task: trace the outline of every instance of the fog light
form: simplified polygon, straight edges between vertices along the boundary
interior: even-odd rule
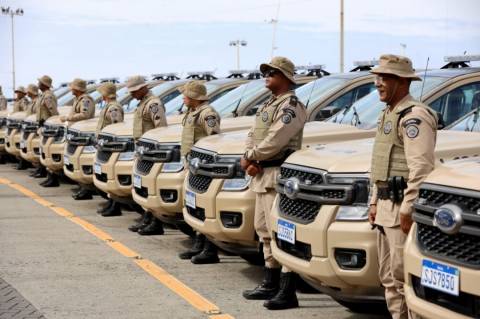
[[[243,219],[243,217],[241,213],[231,212],[220,212],[220,215],[223,226],[227,228],[238,228],[242,225]]]
[[[62,155],[60,154],[52,154],[52,157],[53,161],[58,162],[60,162],[62,159]]]
[[[118,175],[118,179],[119,183],[123,186],[127,186],[131,185],[131,175]]]
[[[335,249],[335,253],[334,251],[336,261],[340,268],[350,270],[357,270],[363,268],[366,264],[366,253],[364,250],[350,249]]]
[[[167,203],[173,203],[177,201],[178,197],[178,192],[175,190],[170,190],[166,189],[168,190],[160,190],[160,195],[163,201]]]
[[[93,167],[90,165],[83,165],[82,168],[83,173],[86,175],[92,175],[93,173]]]

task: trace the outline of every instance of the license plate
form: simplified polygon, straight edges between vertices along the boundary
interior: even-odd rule
[[[187,190],[186,191],[185,202],[186,206],[190,207],[194,209],[196,209],[196,195],[194,192]]]
[[[136,175],[136,173],[133,178],[133,186],[136,188],[141,188],[142,186],[142,180],[140,175]]]
[[[453,295],[458,296],[459,294],[459,279],[460,273],[458,268],[453,267],[443,264],[437,263],[427,259],[423,259],[422,266],[421,285],[440,291]]]
[[[20,148],[22,149],[26,147],[25,141],[23,140],[21,140],[20,143]]]
[[[64,160],[64,165],[69,165],[70,163],[69,156],[65,155],[64,154],[63,162]]]
[[[99,163],[94,163],[94,172],[95,174],[99,174],[100,175],[102,173],[101,166]]]
[[[294,224],[281,219],[279,219],[277,223],[277,228],[278,234],[277,232],[277,237],[282,240],[288,242],[292,244],[295,244],[295,226]]]

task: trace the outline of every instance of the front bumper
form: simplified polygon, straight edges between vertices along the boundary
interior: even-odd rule
[[[32,163],[36,164],[40,162],[40,140],[39,136],[35,133],[29,133],[28,138],[24,141],[25,145],[21,150],[20,154],[23,159]]]
[[[73,154],[68,153],[65,147],[64,156],[64,163],[63,170],[66,176],[75,181],[81,184],[86,185],[93,185],[93,165],[95,158],[95,153],[83,153],[84,146],[77,146]],[[68,156],[68,164],[65,160],[65,156]]]
[[[20,143],[22,136],[22,134],[20,130],[15,129],[14,128],[8,136],[5,145],[5,150],[11,155],[16,157],[20,157]]]
[[[53,143],[54,138],[50,136],[44,144],[43,141],[43,137],[41,143],[41,153],[40,160],[41,164],[51,171],[57,173],[63,171],[63,153],[65,145],[65,142],[57,143]]]
[[[322,206],[315,220],[308,224],[295,223],[281,216],[278,212],[278,195],[272,210],[270,223],[273,231],[271,244],[273,256],[283,265],[298,273],[307,281],[314,286],[337,299],[348,301],[375,301],[382,302],[384,298],[384,291],[378,279],[378,263],[376,239],[376,232],[371,230],[369,223],[364,221],[352,222],[345,222],[335,221],[335,217],[338,206],[326,205]],[[276,241],[278,219],[287,220],[295,224],[295,246],[290,250],[285,248],[281,250]],[[366,253],[365,263],[362,267],[354,268],[341,267],[335,257],[336,249]],[[302,256],[294,254],[295,250],[305,251],[305,249],[311,253]]]
[[[183,215],[186,222],[193,228],[206,236],[224,249],[233,253],[242,254],[248,252],[254,253],[258,252],[258,241],[254,227],[255,194],[247,188],[245,191],[222,191],[223,179],[213,179],[208,189],[205,193],[196,193],[196,204],[197,208],[203,209],[205,218],[200,218],[193,216],[187,207],[183,207]],[[233,213],[241,215],[241,222],[234,226],[227,226],[222,220],[222,216],[226,213]],[[185,178],[184,188],[192,191],[188,185],[188,178]]]
[[[2,153],[6,152],[5,146],[6,130],[7,129],[0,129],[0,153]]]
[[[118,161],[119,153],[117,152],[113,152],[108,161],[104,163],[96,162],[100,165],[101,171],[100,175],[94,172],[93,181],[96,187],[102,191],[109,194],[115,198],[130,200],[132,195],[132,170],[134,161]],[[129,183],[121,183],[125,177],[126,180],[129,175]]]
[[[421,278],[423,259],[427,258],[436,262],[443,264],[451,265],[450,263],[424,256],[417,246],[415,237],[416,231],[416,224],[414,224],[410,232],[405,245],[404,255],[405,265],[405,297],[410,311],[420,316],[427,318],[445,318],[462,319],[471,318],[441,306],[428,301],[417,296],[414,289],[413,277]],[[478,284],[480,276],[478,270],[453,265],[460,270],[459,285],[460,291],[475,296],[480,296],[480,288]],[[461,297],[454,297],[461,303]]]

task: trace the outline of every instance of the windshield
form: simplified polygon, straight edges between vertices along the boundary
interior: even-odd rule
[[[378,118],[380,113],[385,107],[385,103],[380,102],[377,89],[356,102],[350,107],[339,113],[327,120],[329,122],[352,125],[362,129],[371,129],[376,127]],[[423,95],[428,94],[433,89],[450,78],[445,77],[428,77],[423,81],[413,81],[410,87],[410,94],[417,99],[419,98],[422,90],[422,86],[424,83]]]
[[[183,95],[181,94],[171,100],[167,103],[165,105],[166,113],[167,115],[171,115],[178,111],[183,110],[182,109],[184,105],[183,100]],[[205,84],[207,91],[207,96],[212,99],[212,94],[219,89],[219,85],[210,83],[205,83]]]
[[[461,131],[471,131],[480,132],[479,110],[477,107],[477,109],[467,115],[455,123],[449,128],[450,130]]]
[[[160,96],[163,95],[161,99],[163,104],[165,104],[171,100],[181,94],[178,90],[174,90],[174,91],[168,94],[164,95],[166,92],[179,85],[178,83],[177,83],[166,82],[159,85],[158,85],[151,89],[152,94],[156,96]],[[140,101],[132,98],[133,99],[130,99],[128,103],[123,106],[126,113],[129,113],[134,111],[138,105]]]
[[[222,117],[226,116],[234,111],[238,109],[243,109],[243,105],[248,105],[248,103],[257,97],[268,91],[265,87],[265,82],[263,79],[249,82],[240,86],[236,88],[224,95],[219,98],[213,102],[211,104],[220,115]]]
[[[58,98],[62,96],[67,93],[70,89],[67,87],[62,87],[64,88],[60,88],[54,91],[55,96]]]
[[[338,78],[326,76],[306,84],[296,89],[295,93],[302,103],[309,108],[316,106],[317,102],[323,100],[327,96],[333,93],[343,86],[346,82],[351,81],[348,79]]]
[[[72,92],[70,92],[60,97],[57,101],[57,105],[60,106],[65,106],[67,102],[68,103],[72,103],[74,97]]]

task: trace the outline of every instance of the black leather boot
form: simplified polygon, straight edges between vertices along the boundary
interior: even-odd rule
[[[47,188],[54,187],[59,187],[60,185],[58,179],[58,177],[54,174],[50,172],[48,172],[47,175],[47,180],[39,184],[42,186]]]
[[[187,251],[184,252],[179,254],[179,258],[183,260],[191,259],[193,257],[201,253],[204,247],[205,241],[206,239],[204,235],[199,233],[196,233],[194,242],[192,248]]]
[[[73,194],[72,195],[73,199],[76,200],[89,200],[93,198],[92,192],[89,190],[85,188],[80,186],[80,190]]]
[[[297,308],[299,305],[298,300],[296,294],[296,274],[292,272],[288,272],[286,273],[281,273],[280,282],[280,288],[278,292],[274,297],[269,300],[265,301],[264,306],[265,307],[270,310],[280,310],[293,308]]]
[[[16,168],[18,170],[26,170],[29,166],[29,162],[28,162],[23,159],[19,159],[17,163]]]
[[[216,246],[211,242],[207,239],[205,239],[205,242],[203,250],[198,254],[194,256],[190,259],[193,264],[210,264],[217,263],[220,261],[218,255],[218,250]]]
[[[106,202],[102,203],[97,206],[97,214],[101,214],[106,211],[106,210],[110,208],[114,201],[112,199],[108,199]]]
[[[154,217],[152,217],[152,221],[146,226],[138,230],[138,234],[143,236],[158,235],[163,235],[164,233],[163,224],[161,221]]]
[[[40,165],[32,176],[32,177],[37,178],[43,178],[47,176],[47,172],[44,166]]]
[[[128,228],[129,230],[133,232],[137,232],[141,229],[146,227],[151,223],[153,218],[153,214],[150,212],[145,212],[142,219],[140,221],[133,225]]]
[[[122,214],[121,208],[120,204],[114,201],[115,200],[110,200],[112,201],[112,203],[108,208],[104,210],[101,214],[104,217],[108,217],[121,216]]]
[[[281,268],[269,268],[265,267],[264,270],[265,276],[264,274],[264,279],[261,284],[252,290],[247,290],[243,292],[243,297],[249,300],[268,300],[272,298],[276,295],[279,290],[279,285]]]

